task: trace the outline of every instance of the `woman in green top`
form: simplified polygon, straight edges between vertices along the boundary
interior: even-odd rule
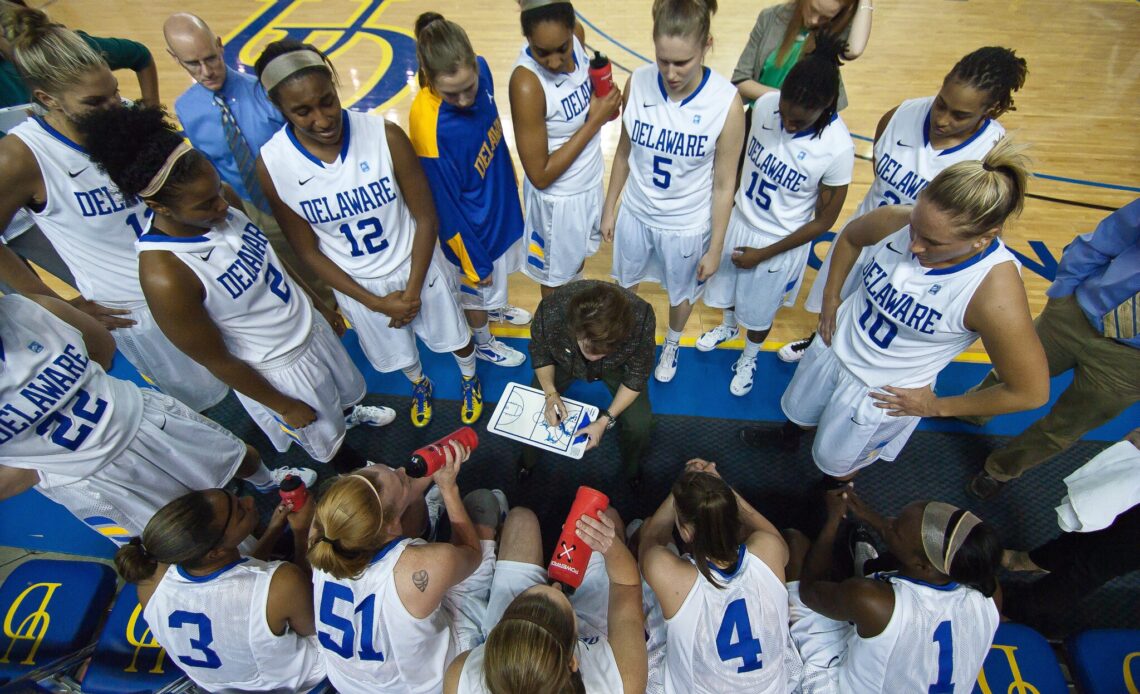
[[[810,53],[814,45],[814,35],[820,31],[838,34],[848,45],[841,58],[848,61],[858,58],[866,47],[870,35],[872,15],[874,8],[872,0],[793,0],[787,3],[766,8],[761,11],[744,50],[731,78],[745,103],[749,104],[763,94],[772,91],[778,91],[788,73],[798,60],[800,55]],[[844,87],[840,81],[838,109],[846,108],[847,102]]]
[[[21,34],[27,27],[52,23],[47,15],[41,11],[24,6],[22,2],[0,0],[0,108],[31,103],[31,95],[11,60],[11,44],[15,37]],[[103,56],[112,70],[129,69],[136,73],[141,93],[141,99],[145,104],[156,106],[160,104],[157,71],[152,55],[145,45],[126,39],[95,37],[77,30],[78,35],[95,50]]]

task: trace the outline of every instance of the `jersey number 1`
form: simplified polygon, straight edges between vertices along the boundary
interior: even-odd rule
[[[737,673],[746,673],[762,668],[763,664],[760,656],[762,652],[760,640],[753,637],[746,602],[742,597],[728,604],[716,636],[717,654],[723,662],[739,658],[744,662],[737,669]]]
[[[953,673],[953,640],[951,626],[951,622],[947,620],[939,623],[934,632],[932,639],[938,646],[938,663],[937,680],[931,684],[928,690],[928,694],[953,694],[955,687],[952,681]]]

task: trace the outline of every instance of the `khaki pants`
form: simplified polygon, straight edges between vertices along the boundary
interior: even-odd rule
[[[1073,382],[1061,395],[1050,411],[1002,448],[993,452],[986,460],[985,471],[1000,482],[1013,479],[1066,449],[1091,430],[1111,420],[1140,398],[1140,350],[1101,336],[1092,326],[1073,295],[1049,300],[1035,322],[1035,328],[1046,353],[1051,377],[1073,369]],[[1001,382],[992,369],[985,379],[970,392],[982,390]],[[987,419],[969,419],[982,425]]]
[[[281,261],[290,266],[329,307],[335,309],[336,301],[331,289],[323,280],[319,279],[313,271],[298,257],[290,243],[288,242],[273,215],[260,210],[250,200],[242,200],[247,215],[254,224],[258,226],[267,237]]]

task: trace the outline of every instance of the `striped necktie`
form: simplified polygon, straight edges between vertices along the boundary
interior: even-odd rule
[[[226,141],[232,153],[242,181],[251,202],[259,209],[267,213],[271,212],[268,202],[262,190],[256,174],[255,157],[224,97],[216,93],[213,98],[214,103],[219,107]]]

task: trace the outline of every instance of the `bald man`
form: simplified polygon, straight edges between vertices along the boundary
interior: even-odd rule
[[[163,28],[168,52],[196,82],[178,98],[175,104],[176,114],[193,146],[208,156],[222,178],[242,199],[246,213],[269,238],[279,257],[301,274],[305,281],[331,306],[335,302],[330,291],[299,259],[283,236],[257,181],[254,165],[261,147],[285,124],[285,119],[270,101],[254,76],[226,66],[222,41],[200,17],[178,12],[167,19]]]

